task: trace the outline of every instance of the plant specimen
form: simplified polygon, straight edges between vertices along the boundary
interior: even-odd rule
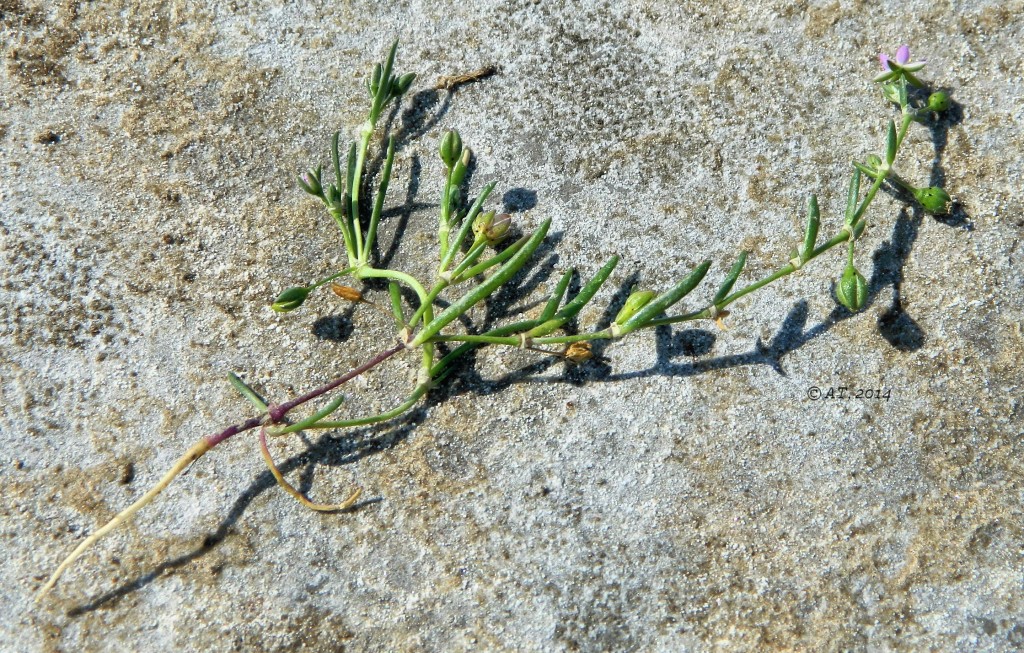
[[[347,256],[347,266],[313,283],[286,289],[271,305],[278,313],[299,309],[314,290],[327,286],[344,299],[366,303],[360,291],[337,281],[346,277],[356,282],[377,279],[386,281],[395,337],[369,360],[326,384],[287,401],[268,404],[236,375],[228,374],[231,385],[255,407],[257,415],[197,441],[148,492],[85,540],[61,563],[37,596],[45,596],[65,571],[86,549],[149,503],[183,471],[211,449],[242,432],[255,431],[264,460],[279,484],[302,504],[316,511],[338,511],[351,507],[361,493],[358,489],[339,504],[316,504],[286,481],[271,457],[266,438],[322,429],[342,429],[387,421],[404,414],[455,370],[454,363],[473,349],[489,344],[516,347],[565,360],[569,364],[582,364],[592,357],[591,341],[618,339],[649,328],[701,320],[719,322],[729,314],[729,307],[747,295],[800,270],[835,247],[846,245],[846,264],[835,285],[835,299],[853,313],[863,308],[867,295],[867,283],[854,264],[857,241],[868,225],[868,208],[886,182],[910,193],[928,213],[944,213],[951,199],[940,187],[915,188],[895,173],[893,164],[911,126],[949,108],[950,98],[940,91],[925,98],[917,75],[925,63],[910,61],[908,46],[901,46],[894,59],[881,55],[882,73],[875,78],[884,96],[899,109],[898,119],[888,122],[883,154],[853,163],[843,221],[832,237],[820,242],[821,217],[816,196],[807,198],[805,233],[787,262],[764,278],[737,287],[748,255],[741,251],[707,305],[680,312],[672,310],[707,277],[712,264],[708,259],[667,289],[632,291],[609,326],[570,334],[564,332],[610,277],[620,259],[613,255],[572,297],[566,297],[575,271],[565,270],[537,316],[481,331],[466,328],[468,311],[507,284],[526,266],[545,239],[551,220],[544,220],[525,235],[511,243],[512,216],[485,209],[496,182],[489,183],[472,195],[466,177],[474,155],[455,130],[445,133],[437,150],[445,172],[437,226],[437,263],[433,276],[425,281],[392,267],[375,267],[372,256],[391,179],[396,147],[395,135],[381,134],[382,165],[375,185],[367,165],[381,116],[409,90],[416,75],[394,73],[397,42],[367,78],[370,107],[357,139],[343,151],[338,132],[333,135],[330,151],[331,181],[319,165],[298,180],[302,190],[322,202],[340,232]],[[392,409],[374,416],[336,419],[344,397],[336,391],[348,381],[407,351],[420,358],[418,376],[407,397]],[[474,81],[494,72],[489,68],[467,76],[446,78],[442,86]],[[304,417],[292,418],[293,412],[318,399],[327,402]]]

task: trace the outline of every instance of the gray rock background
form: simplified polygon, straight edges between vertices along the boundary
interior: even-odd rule
[[[13,651],[900,650],[1018,650],[1024,646],[1021,369],[1022,3],[700,2],[259,3],[223,2],[38,3],[0,2],[3,50],[0,84],[0,317],[0,529],[3,541],[0,648]],[[313,387],[369,357],[391,336],[384,318],[366,307],[353,312],[326,292],[292,315],[273,315],[266,305],[283,287],[317,278],[341,263],[341,242],[326,214],[293,183],[296,172],[325,158],[335,128],[353,138],[365,112],[364,74],[400,36],[399,70],[421,74],[393,124],[421,137],[400,149],[382,242],[407,221],[395,267],[427,275],[441,175],[434,148],[443,130],[456,126],[478,157],[474,188],[494,178],[524,229],[552,217],[552,247],[526,284],[539,298],[570,265],[589,275],[614,252],[623,262],[581,327],[601,319],[601,307],[631,282],[661,288],[708,256],[715,262],[704,300],[741,246],[751,249],[747,280],[772,272],[799,239],[804,196],[818,191],[829,234],[838,227],[850,159],[881,150],[889,108],[872,85],[877,53],[905,42],[929,63],[923,77],[950,91],[959,109],[933,131],[916,126],[897,166],[912,181],[942,181],[959,204],[952,217],[936,221],[893,195],[880,194],[857,260],[873,286],[871,305],[852,318],[836,310],[829,286],[843,266],[839,252],[738,303],[725,333],[705,324],[641,334],[601,350],[609,361],[573,370],[530,354],[495,347],[407,419],[385,427],[273,443],[279,463],[318,500],[338,499],[358,483],[366,500],[350,514],[316,515],[277,489],[249,436],[229,442],[199,462],[159,500],[79,562],[42,606],[31,599],[51,569],[80,539],[140,495],[196,438],[251,414],[223,380],[232,369],[278,400]],[[409,384],[415,361],[404,358],[351,385],[347,410],[358,415],[391,406]],[[891,389],[890,400],[807,400],[810,386]],[[430,91],[437,78],[495,65],[500,74],[452,93]],[[524,297],[510,308],[537,310]]]

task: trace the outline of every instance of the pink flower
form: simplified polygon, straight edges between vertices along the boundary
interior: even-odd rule
[[[879,62],[884,72],[875,77],[875,82],[886,82],[902,76],[915,86],[921,86],[920,82],[912,74],[924,68],[925,60],[910,62],[910,50],[908,45],[904,44],[897,49],[895,58],[891,58],[885,53],[879,54]]]

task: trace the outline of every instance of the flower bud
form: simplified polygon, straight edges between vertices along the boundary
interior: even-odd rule
[[[408,73],[401,76],[394,82],[392,89],[392,96],[397,97],[402,95],[407,92],[416,76],[416,73]]]
[[[838,283],[835,290],[835,295],[838,302],[851,311],[855,312],[860,310],[866,302],[868,291],[866,280],[852,265],[848,265]]]
[[[350,302],[359,302],[363,301],[363,297],[360,291],[354,288],[335,283],[332,283],[330,287],[333,292],[338,296]]]
[[[368,81],[368,89],[371,97],[375,97],[378,92],[382,74],[382,67],[380,63],[376,63]]]
[[[878,170],[882,163],[881,158],[876,155],[872,154],[866,157],[865,162],[866,166],[874,170]]]
[[[307,287],[291,287],[282,292],[277,298],[270,308],[277,312],[289,312],[301,306],[309,295],[311,289]]]
[[[484,231],[483,236],[487,241],[489,245],[494,246],[504,239],[512,223],[512,216],[506,213],[496,215]]]
[[[947,193],[941,188],[937,187],[928,187],[924,188],[916,188],[911,191],[915,198],[926,212],[932,215],[944,215],[948,212],[951,199]]]
[[[947,93],[940,91],[932,93],[928,98],[927,103],[927,109],[939,113],[948,110],[951,105],[951,101]]]
[[[451,130],[446,133],[442,139],[439,150],[440,157],[448,169],[453,167],[458,160],[462,152],[462,142],[460,136],[456,130]]]
[[[627,321],[654,298],[656,294],[654,291],[645,290],[647,291],[635,291],[628,297],[622,308],[617,315],[615,319],[616,324],[623,324]]]
[[[319,170],[312,169],[299,178],[299,183],[302,189],[309,194],[317,197],[321,197],[323,193],[323,189],[320,180]]]

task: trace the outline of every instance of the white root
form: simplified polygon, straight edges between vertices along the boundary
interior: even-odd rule
[[[139,499],[134,503],[111,519],[108,523],[81,542],[75,550],[64,559],[46,583],[36,595],[35,601],[39,602],[56,584],[62,575],[84,552],[101,538],[128,520],[139,510],[151,502],[183,471],[207,452],[212,447],[205,438],[192,446],[157,483]]]

